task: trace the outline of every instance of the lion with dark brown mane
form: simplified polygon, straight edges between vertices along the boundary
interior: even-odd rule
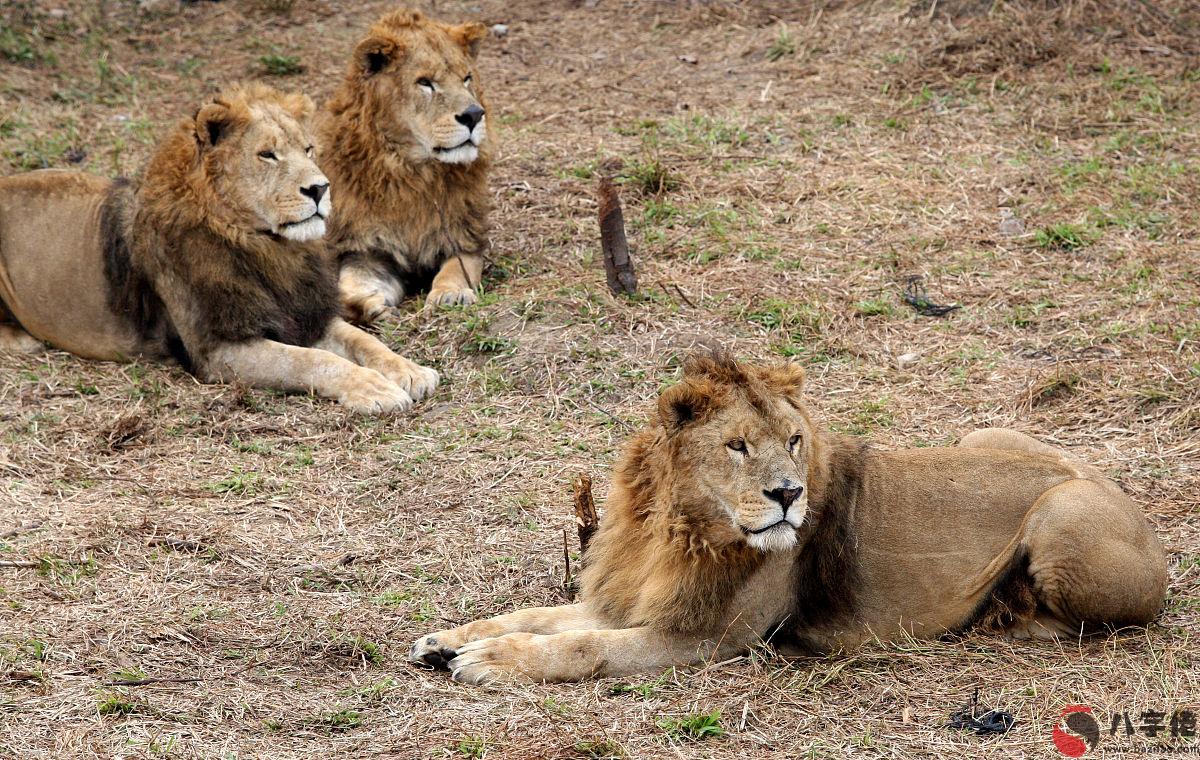
[[[405,295],[428,286],[427,306],[475,303],[488,242],[490,200],[486,183],[492,145],[476,56],[488,29],[480,24],[446,25],[414,11],[402,9],[379,18],[355,48],[343,84],[328,104],[321,130],[323,148],[320,159],[339,195],[339,207],[331,220],[330,243],[340,265],[340,293],[346,315],[357,321],[370,322],[401,301]]]
[[[1097,469],[1014,430],[992,429],[970,433],[958,447],[881,451],[853,438],[829,433],[814,423],[800,395],[804,374],[797,366],[762,367],[740,364],[719,356],[693,359],[682,382],[662,393],[650,425],[631,441],[616,467],[609,505],[585,558],[580,604],[524,610],[421,637],[412,647],[411,660],[450,669],[457,680],[478,684],[498,679],[557,681],[613,676],[734,656],[767,639],[789,653],[851,648],[873,637],[935,637],[976,627],[1020,638],[1071,637],[1150,622],[1163,603],[1168,575],[1163,547],[1137,506]]]
[[[175,126],[156,149],[140,178],[113,181],[87,174],[51,170],[0,178],[0,350],[34,350],[43,341],[86,358],[125,361],[139,358],[176,359],[205,381],[238,381],[258,386],[319,393],[363,413],[403,409],[435,389],[437,373],[394,354],[381,341],[339,319],[335,276],[322,241],[331,207],[329,183],[313,161],[314,145],[304,125],[314,109],[308,97],[251,85],[234,87],[207,102]]]

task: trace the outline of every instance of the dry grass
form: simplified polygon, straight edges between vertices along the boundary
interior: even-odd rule
[[[440,14],[509,24],[482,53],[503,152],[492,182],[498,205],[492,277],[480,306],[426,316],[412,303],[384,328],[386,339],[448,378],[436,397],[406,417],[360,421],[323,402],[231,387],[200,386],[176,368],[89,364],[59,353],[0,361],[0,533],[0,607],[0,754],[30,756],[319,757],[845,757],[1053,757],[1048,731],[1062,705],[1078,701],[1108,711],[1196,707],[1200,570],[1200,277],[1196,22],[1181,2],[857,4],[690,2],[508,3],[437,3]],[[1098,461],[1142,504],[1172,553],[1172,588],[1163,618],[1143,634],[1056,647],[985,639],[891,645],[791,664],[761,656],[631,682],[476,691],[404,664],[404,650],[418,634],[518,606],[562,601],[562,531],[571,525],[570,481],[581,470],[596,473],[600,498],[614,453],[689,347],[712,340],[754,359],[794,357],[810,368],[812,398],[830,424],[892,446],[942,444],[982,425],[1012,425]],[[95,3],[7,3],[0,13],[0,166],[5,170],[74,164],[103,174],[134,171],[165,124],[224,81],[279,71],[276,83],[329,93],[353,38],[388,4],[371,1],[349,10],[327,0]],[[600,171],[621,175],[643,298],[614,300],[603,287],[593,191]],[[978,739],[943,726],[977,685],[986,704],[1011,709],[1019,724],[1006,738]],[[943,318],[920,317],[900,299],[907,276],[922,275],[930,300],[963,305]],[[717,712],[724,734],[693,741],[682,719]]]

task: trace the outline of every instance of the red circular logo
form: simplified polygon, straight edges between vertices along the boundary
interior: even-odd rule
[[[1081,757],[1099,743],[1100,735],[1099,727],[1092,715],[1092,708],[1082,705],[1067,705],[1061,712],[1052,733],[1053,743],[1062,755],[1074,758]]]

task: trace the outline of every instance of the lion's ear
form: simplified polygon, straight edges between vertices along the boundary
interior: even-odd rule
[[[802,391],[806,376],[804,371],[798,364],[791,363],[777,366],[759,368],[760,378],[766,387],[790,403],[793,407],[802,408],[803,404]]]
[[[203,148],[212,148],[227,135],[234,122],[234,118],[230,108],[227,104],[218,101],[206,104],[198,110],[194,118],[197,140]]]
[[[387,68],[398,59],[401,53],[401,46],[393,39],[383,37],[373,36],[361,41],[356,48],[354,56],[363,75],[369,77],[381,72]]]
[[[284,107],[297,121],[304,122],[308,120],[314,112],[315,108],[314,104],[310,97],[302,93],[288,93],[283,100]]]
[[[464,49],[471,58],[476,58],[482,42],[489,34],[488,28],[482,24],[475,22],[471,22],[451,27],[447,31],[452,40]]]
[[[802,367],[794,362],[777,366],[761,368],[761,376],[764,383],[775,390],[783,394],[799,393],[803,387],[806,375]]]
[[[661,423],[668,433],[672,433],[703,417],[714,402],[713,397],[714,388],[710,384],[685,381],[669,388],[659,396],[658,411]]]

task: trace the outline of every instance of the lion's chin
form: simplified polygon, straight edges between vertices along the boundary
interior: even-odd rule
[[[750,546],[765,552],[790,550],[796,543],[796,528],[788,522],[784,521],[762,532],[747,534],[746,539]]]
[[[281,228],[279,233],[281,237],[298,242],[307,242],[320,239],[326,234],[326,223],[323,217],[315,215],[301,222],[287,225]]]
[[[474,144],[468,142],[451,149],[437,149],[433,151],[435,158],[439,161],[450,164],[468,164],[474,162],[478,157],[478,147]]]

